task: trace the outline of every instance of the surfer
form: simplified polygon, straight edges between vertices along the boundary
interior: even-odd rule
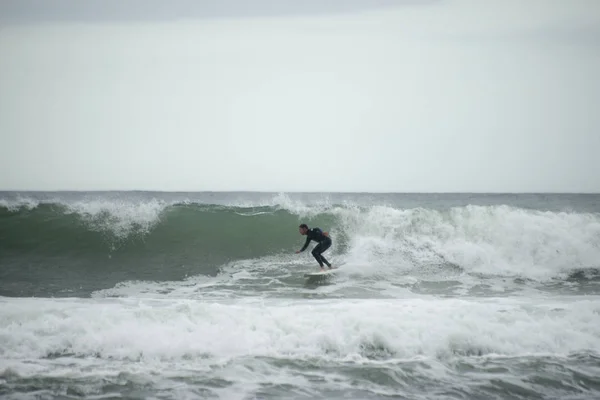
[[[328,232],[324,232],[319,228],[316,227],[311,229],[310,230],[306,224],[301,224],[299,227],[299,231],[301,235],[307,235],[306,241],[301,250],[297,251],[296,250],[296,254],[302,252],[306,249],[312,239],[318,243],[311,252],[312,254],[319,264],[322,271],[324,271],[323,264],[327,265],[330,270],[332,268],[330,263],[323,257],[322,253],[328,249],[332,245],[332,240],[329,236]]]

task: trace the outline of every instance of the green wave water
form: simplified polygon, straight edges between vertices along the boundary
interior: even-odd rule
[[[275,269],[290,262],[289,256],[304,243],[296,228],[303,222],[330,231],[335,243],[327,253],[337,262],[374,267],[388,279],[398,275],[457,270],[474,275],[507,277],[539,281],[581,275],[584,270],[594,273],[600,265],[600,214],[596,212],[538,210],[507,205],[463,205],[448,207],[404,207],[400,204],[357,202],[319,202],[311,204],[282,197],[267,205],[264,200],[212,203],[195,199],[166,198],[152,195],[124,196],[62,197],[46,199],[28,197],[0,201],[0,261],[3,267],[0,294],[23,295],[73,292],[81,294],[112,287],[119,282],[140,280],[161,281],[181,280],[191,276],[217,276],[227,264],[249,259],[258,264],[271,263]],[[315,264],[307,251],[303,259],[307,265]]]

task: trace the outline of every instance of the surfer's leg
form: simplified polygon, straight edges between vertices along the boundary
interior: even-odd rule
[[[331,265],[325,258],[322,254],[324,252],[332,245],[331,239],[326,242],[319,243],[319,246],[321,246],[319,255],[322,262],[326,264],[330,269],[331,267]]]
[[[322,257],[320,253],[323,251],[322,248],[322,243],[318,243],[312,251],[311,253],[315,259],[316,259],[319,264],[321,268],[323,268],[323,264]]]

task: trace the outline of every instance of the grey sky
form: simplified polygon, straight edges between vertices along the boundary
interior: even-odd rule
[[[477,1],[402,2],[397,8],[389,2],[331,2],[319,9],[320,2],[253,2],[255,9],[249,9],[246,2],[229,0],[210,12],[205,2],[179,19],[184,5],[166,13],[140,6],[100,12],[97,5],[122,3],[78,2],[91,8],[75,10],[72,2],[33,7],[34,2],[0,3],[4,22],[0,35],[0,190],[91,190],[95,189],[329,191],[545,191],[600,192],[600,113],[596,112],[600,103],[600,2],[583,0]]]
[[[158,21],[165,20],[246,17],[334,14],[347,13],[387,7],[409,5],[428,5],[441,0],[276,0],[221,0],[215,1],[183,0],[130,0],[126,1],[112,0],[99,1],[61,0],[48,1],[32,0],[4,0],[0,5],[0,20],[15,22],[42,21],[87,21],[91,22],[108,21]]]

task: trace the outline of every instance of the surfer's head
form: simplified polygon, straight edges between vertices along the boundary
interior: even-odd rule
[[[308,230],[308,226],[305,224],[301,224],[299,227],[299,231],[301,235],[306,235],[306,234]]]

